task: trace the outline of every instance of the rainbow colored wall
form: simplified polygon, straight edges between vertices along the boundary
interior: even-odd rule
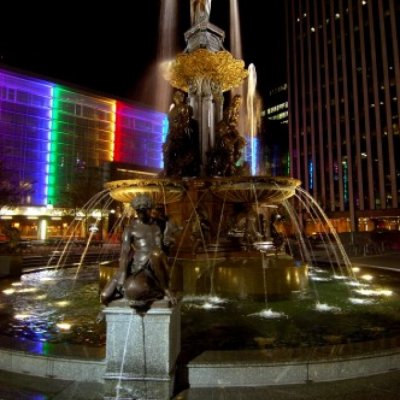
[[[93,95],[45,80],[41,80],[0,69],[0,159],[17,174],[21,183],[31,183],[33,187],[33,195],[27,204],[37,206],[50,204],[57,206],[65,188],[72,180],[78,168],[101,167],[106,162],[119,162],[132,164],[136,166],[158,169],[163,168],[162,144],[168,130],[167,116],[135,104]]]

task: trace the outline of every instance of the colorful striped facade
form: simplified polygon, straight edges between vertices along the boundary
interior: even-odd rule
[[[135,165],[138,169],[142,168],[158,171],[163,167],[162,144],[168,129],[167,118],[165,114],[153,111],[143,106],[91,94],[49,81],[38,79],[2,69],[0,73],[0,158],[6,166],[17,174],[20,182],[32,185],[32,195],[26,201],[26,206],[60,206],[66,187],[72,183],[77,170],[88,168],[99,168],[108,163],[123,163]]]

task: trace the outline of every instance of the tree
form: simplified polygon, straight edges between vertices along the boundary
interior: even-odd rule
[[[9,207],[15,207],[16,205],[24,203],[24,199],[30,194],[32,193],[32,185],[28,182],[20,182],[17,175],[16,171],[11,169],[7,168],[4,161],[0,160],[0,209],[5,206]],[[7,239],[6,245],[0,248],[0,254],[16,254],[19,250],[20,234],[18,229],[9,224],[3,224],[2,230]]]
[[[16,173],[14,170],[7,168],[5,162],[2,160],[0,160],[0,208],[5,206],[9,207],[13,207],[19,204],[22,204],[28,195],[32,193],[32,184],[28,182],[20,182]]]
[[[67,186],[64,193],[64,203],[63,205],[75,208],[83,208],[95,195],[103,190],[103,177],[101,168],[91,167],[90,168],[76,169],[73,181],[69,184]]]

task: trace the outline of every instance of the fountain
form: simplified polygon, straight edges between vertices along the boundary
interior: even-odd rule
[[[312,215],[310,200],[300,199],[298,192],[301,182],[290,177],[272,177],[251,175],[256,169],[253,161],[251,166],[244,161],[243,152],[247,142],[238,128],[242,98],[238,95],[233,96],[229,105],[224,107],[224,93],[240,86],[249,75],[242,62],[223,48],[224,32],[209,22],[211,1],[192,2],[192,26],[185,34],[187,46],[184,52],[178,55],[166,74],[166,78],[175,89],[174,103],[169,114],[169,132],[164,145],[164,170],[159,178],[142,180],[138,179],[109,182],[106,186],[112,199],[128,204],[144,194],[164,208],[169,219],[182,228],[175,246],[169,249],[171,272],[170,290],[184,295],[183,306],[187,295],[194,296],[193,306],[209,311],[222,308],[224,302],[231,302],[225,309],[241,303],[248,315],[268,320],[289,318],[278,303],[292,300],[298,294],[296,301],[301,304],[304,300],[300,297],[307,291],[310,276],[313,282],[323,278],[310,269],[312,258],[301,235],[300,223],[288,199],[295,196]],[[275,224],[278,207],[291,216],[296,227],[297,243],[300,243],[301,261],[295,258],[285,249],[283,235],[277,231]],[[341,265],[344,257],[344,279],[356,285],[357,281],[344,251],[341,248],[334,261],[335,265]],[[341,308],[319,299],[317,294],[313,312],[341,313]],[[255,78],[255,67],[250,67],[248,106],[254,108]],[[278,342],[277,334],[270,332],[257,338],[263,344]],[[249,300],[264,303],[264,308],[256,310],[246,304]],[[341,335],[320,334],[329,342],[342,340]],[[254,115],[249,125],[250,137],[254,140],[255,126]],[[204,384],[201,377],[193,375],[193,382]],[[319,216],[321,210],[316,210],[315,217]]]
[[[224,93],[242,84],[248,74],[242,60],[236,59],[223,48],[224,32],[209,22],[211,0],[192,2],[192,26],[185,34],[187,47],[171,66],[166,77],[175,89],[174,106],[169,114],[170,128],[164,148],[165,169],[158,178],[121,180],[107,183],[105,189],[111,198],[128,206],[144,198],[159,206],[175,226],[175,235],[166,251],[171,274],[168,289],[182,298],[176,305],[159,295],[145,299],[145,308],[137,308],[136,294],[129,294],[128,286],[115,297],[107,293],[106,309],[107,333],[89,323],[92,336],[98,335],[97,345],[104,345],[105,335],[107,341],[106,358],[96,366],[87,364],[66,379],[79,379],[78,375],[94,370],[92,378],[105,382],[105,398],[147,398],[166,399],[185,386],[235,385],[235,374],[243,374],[241,384],[297,383],[312,379],[334,379],[346,375],[322,373],[322,363],[311,359],[300,350],[320,347],[340,344],[343,349],[348,343],[377,339],[393,338],[400,325],[393,311],[398,303],[398,295],[389,301],[390,289],[374,291],[363,282],[364,275],[356,276],[342,247],[328,261],[333,273],[315,267],[315,259],[306,240],[301,235],[301,223],[289,200],[295,197],[314,219],[324,214],[300,188],[300,182],[294,178],[250,175],[250,168],[243,159],[245,140],[237,128],[241,98],[234,95],[229,106],[224,108]],[[63,278],[54,290],[47,290],[53,271],[27,275],[20,283],[24,289],[36,289],[41,302],[61,296],[59,307],[63,307],[65,292],[72,293],[75,299],[89,295],[91,310],[98,299],[97,285],[86,288],[79,265],[77,284]],[[56,320],[51,310],[30,321],[30,331],[42,348],[48,340],[61,342],[67,338],[75,344],[93,340],[77,328],[75,336],[68,337],[68,320]],[[285,238],[277,217],[284,211],[295,226],[296,240]],[[101,287],[105,286],[117,268],[109,263],[100,264]],[[189,367],[189,382],[173,388],[178,366]],[[297,356],[290,366],[270,365],[275,351],[285,349],[285,362]],[[10,334],[29,330],[22,324],[29,317],[20,312]],[[376,319],[383,302],[389,307],[389,314]],[[4,289],[3,296],[11,296],[19,289],[17,284],[11,289]],[[238,363],[230,352],[244,351]],[[245,360],[249,349],[254,350],[252,362]],[[84,273],[91,285],[93,276],[88,268]],[[200,350],[217,350],[198,357]],[[80,327],[89,325],[87,316],[80,323]],[[53,371],[57,371],[57,360],[52,360]],[[349,320],[361,320],[350,328]],[[356,309],[361,303],[364,308],[358,315]],[[184,346],[181,350],[181,319]],[[232,376],[226,372],[226,362],[232,371]],[[399,361],[396,353],[391,366]],[[52,329],[46,330],[46,317]],[[390,333],[383,327],[390,322]],[[375,302],[375,298],[384,299],[382,303]],[[325,220],[330,232],[335,232]]]
[[[145,197],[146,203],[159,204],[176,225],[184,227],[178,240],[180,245],[168,250],[171,267],[170,282],[159,285],[162,280],[159,265],[165,264],[154,259],[149,243],[154,241],[143,230],[148,223],[134,222],[124,231],[119,270],[103,289],[101,298],[108,307],[104,310],[107,320],[107,358],[105,379],[111,389],[117,385],[125,394],[131,391],[143,396],[144,386],[156,397],[168,394],[174,364],[179,353],[179,306],[169,308],[167,304],[159,304],[164,292],[174,304],[174,293],[187,293],[213,296],[217,293],[266,298],[266,285],[256,285],[260,273],[268,265],[277,277],[295,269],[295,261],[288,256],[278,261],[263,259],[270,253],[278,254],[281,250],[267,231],[257,222],[260,204],[275,205],[294,195],[295,188],[300,185],[299,181],[289,178],[276,178],[249,176],[249,167],[243,160],[243,150],[247,142],[237,128],[242,100],[239,94],[233,97],[229,106],[224,108],[224,93],[240,85],[248,75],[242,60],[237,60],[223,48],[224,32],[209,22],[211,1],[191,2],[192,27],[185,34],[187,48],[170,66],[166,78],[176,90],[173,97],[174,103],[169,113],[169,131],[164,146],[164,172],[159,178],[116,181],[105,184],[112,199],[128,204],[135,204]],[[243,208],[245,222],[242,241],[229,240],[228,230],[239,232],[235,222],[235,206]],[[248,262],[246,275],[229,259],[235,252],[242,257],[245,248]],[[223,283],[226,273],[235,274],[243,283],[240,291]],[[184,268],[182,262],[198,262],[201,258],[204,262],[196,278],[189,277],[196,268],[193,264]],[[161,337],[151,327],[162,318],[164,326],[171,324],[173,329],[162,328],[165,336]],[[285,284],[276,294],[269,285],[269,296],[288,296],[290,292]],[[131,273],[128,260],[132,239],[135,252]],[[135,206],[140,221],[150,221],[148,212],[143,212]],[[295,271],[304,278],[306,273],[306,264]],[[161,347],[147,348],[145,342],[161,343]],[[291,289],[299,289],[300,285],[291,284]],[[216,264],[217,259],[224,259],[224,264]],[[232,226],[228,227],[227,220],[231,220]],[[140,264],[139,257],[147,261]],[[195,280],[197,287],[190,286]],[[169,383],[163,385],[159,379]],[[146,248],[147,255],[141,255]],[[126,306],[126,300],[133,310]]]

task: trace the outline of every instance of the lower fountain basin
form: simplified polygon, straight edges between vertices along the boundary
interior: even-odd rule
[[[318,269],[301,265],[283,257],[267,256],[261,264],[250,266],[253,262],[239,257],[215,261],[214,274],[209,267],[210,259],[177,260],[177,272],[174,283],[177,289],[182,289],[182,346],[191,349],[213,350],[269,348],[304,347],[356,343],[366,341],[388,339],[400,336],[400,318],[398,311],[400,304],[400,274],[362,268],[357,274],[361,284],[380,289],[374,295],[367,287],[356,288],[362,291],[356,293],[346,277],[340,278],[327,269]],[[105,322],[97,323],[96,319],[103,308],[98,300],[102,279],[107,280],[106,273],[112,273],[115,269],[109,264],[102,264],[99,271],[98,265],[82,268],[75,282],[76,269],[45,270],[23,275],[13,280],[1,280],[0,301],[0,331],[15,342],[37,342],[37,353],[42,354],[50,344],[66,343],[101,349],[105,344]]]

